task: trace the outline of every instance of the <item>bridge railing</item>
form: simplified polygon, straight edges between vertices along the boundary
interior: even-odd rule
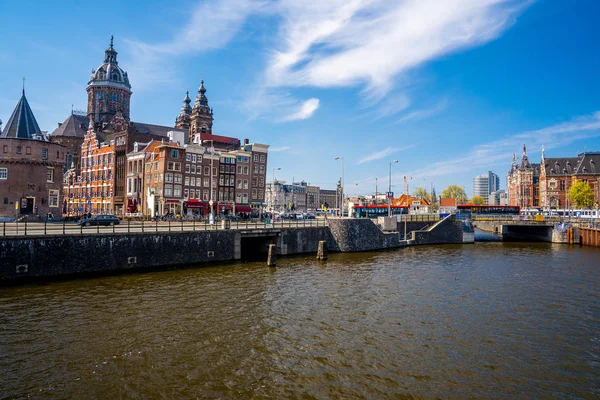
[[[588,218],[569,216],[564,217],[558,216],[547,216],[507,215],[489,215],[485,216],[473,215],[469,218],[462,218],[474,221],[505,222],[510,222],[529,223],[534,224],[538,223],[542,224],[563,223],[563,222],[577,224],[581,226],[586,226],[593,227],[600,224],[600,219],[596,218]]]
[[[73,222],[3,222],[0,228],[0,236],[7,237],[58,235],[84,235],[138,233],[169,232],[182,232],[228,230],[242,230],[323,227],[328,225],[327,220],[321,219],[308,220],[287,220],[272,222],[268,224],[264,221],[252,220],[219,220],[212,224],[207,222],[189,221],[139,221],[123,220],[120,224],[107,226],[88,226],[78,225]]]

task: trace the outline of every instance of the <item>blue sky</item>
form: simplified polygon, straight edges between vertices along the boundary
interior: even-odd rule
[[[215,117],[214,133],[271,144],[269,177],[278,166],[277,178],[307,182],[331,189],[341,174],[341,163],[332,158],[344,156],[346,194],[373,193],[377,177],[380,190],[387,187],[390,160],[400,160],[391,170],[395,193],[403,191],[402,178],[408,175],[411,190],[417,186],[434,187],[439,194],[448,184],[459,184],[472,194],[472,177],[490,170],[499,174],[503,188],[512,153],[520,154],[525,143],[531,160],[539,162],[542,144],[548,157],[573,156],[584,149],[600,151],[600,53],[599,32],[600,2],[593,0],[237,0],[164,2],[151,0],[99,7],[91,2],[21,2],[8,0],[0,3],[0,118],[6,123],[20,95],[23,75],[26,79],[26,93],[42,130],[51,131],[70,114],[71,107],[86,109],[86,85],[92,69],[100,65],[112,34],[121,67],[128,71],[133,91],[131,116],[134,121],[173,125],[188,87],[193,99],[203,76]]]

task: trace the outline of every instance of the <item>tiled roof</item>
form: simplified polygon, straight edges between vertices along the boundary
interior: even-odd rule
[[[575,174],[600,174],[600,152],[590,152],[586,153],[579,153],[579,161],[575,170]]]
[[[141,133],[152,134],[167,137],[167,132],[172,131],[177,129],[173,127],[164,126],[149,124],[137,122],[132,122],[136,130]]]
[[[87,132],[88,124],[89,126],[89,119],[84,115],[72,114],[50,134],[56,136],[81,137],[83,138]]]
[[[6,138],[37,139],[44,140],[44,138],[23,91],[22,96],[16,106],[0,136],[1,137]]]
[[[544,162],[544,166],[546,175],[558,175],[573,174],[578,164],[579,159],[576,157],[571,157],[567,158],[545,158]]]

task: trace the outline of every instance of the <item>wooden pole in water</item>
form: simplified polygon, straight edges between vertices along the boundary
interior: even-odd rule
[[[267,262],[267,266],[274,267],[276,266],[276,244],[270,244],[269,246]]]
[[[326,261],[328,258],[328,254],[327,241],[319,241],[318,248],[317,256],[317,260],[321,260]]]

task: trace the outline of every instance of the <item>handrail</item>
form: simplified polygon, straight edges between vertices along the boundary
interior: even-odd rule
[[[268,224],[264,221],[254,220],[242,220],[238,221],[224,220],[216,220],[214,224],[203,221],[187,221],[181,220],[169,221],[139,221],[123,220],[119,225],[105,226],[84,226],[71,222],[54,223],[50,222],[2,222],[0,233],[2,237],[18,237],[70,235],[101,235],[124,234],[136,234],[164,232],[175,233],[180,232],[192,232],[212,230],[238,230],[259,229],[306,228],[323,227],[328,226],[328,221],[320,219],[314,220],[301,220],[279,221]],[[224,225],[222,221],[230,221]]]

